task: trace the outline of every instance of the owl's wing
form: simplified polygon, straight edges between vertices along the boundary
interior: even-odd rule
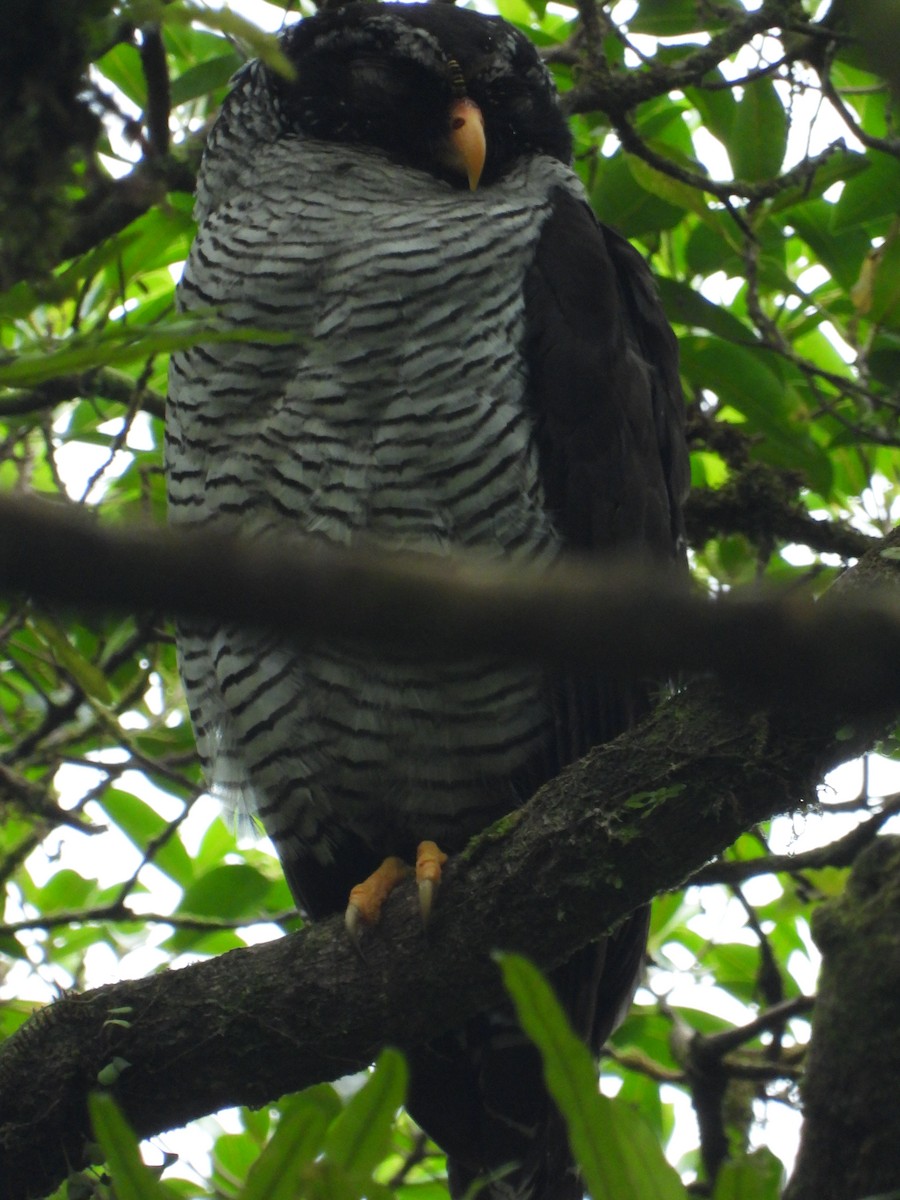
[[[586,204],[561,188],[554,193],[552,212],[545,223],[525,282],[528,401],[532,410],[545,497],[557,529],[568,548],[579,553],[637,558],[674,566],[684,560],[684,535],[681,506],[690,481],[676,340],[661,307],[648,266],[628,242],[598,222]],[[557,769],[630,726],[642,709],[644,688],[630,681],[571,671],[553,683]]]

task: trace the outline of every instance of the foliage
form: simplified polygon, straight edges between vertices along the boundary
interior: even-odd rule
[[[393,1192],[376,1178],[389,1149],[393,1122],[404,1096],[406,1077],[406,1062],[397,1051],[385,1049],[360,1089],[344,1102],[332,1086],[323,1084],[285,1100],[271,1126],[268,1114],[247,1117],[245,1138],[223,1136],[217,1145],[216,1175],[213,1180],[217,1193],[242,1200],[289,1200],[301,1193],[313,1200],[385,1200]],[[108,1168],[114,1196],[121,1200],[175,1200],[179,1189],[165,1185],[140,1159],[137,1143],[111,1096],[97,1092],[90,1097],[91,1120]]]
[[[571,1147],[584,1173],[585,1185],[593,1200],[611,1200],[624,1196],[639,1196],[649,1200],[684,1200],[686,1193],[675,1171],[666,1163],[649,1127],[636,1112],[597,1093],[596,1070],[591,1054],[571,1030],[550,986],[535,966],[520,956],[506,954],[498,956],[507,989],[513,998],[520,1024],[541,1052],[548,1089],[566,1121]]]
[[[890,93],[845,23],[844,6],[772,2],[750,13],[739,1],[647,0],[614,6],[498,0],[500,13],[527,30],[545,52],[573,120],[578,167],[597,212],[649,256],[679,340],[690,416],[695,494],[688,514],[695,577],[712,591],[762,579],[817,595],[845,564],[887,530],[900,505],[900,226],[896,213],[900,163]],[[167,351],[194,334],[173,312],[173,281],[192,237],[190,187],[204,133],[244,52],[246,28],[186,3],[94,3],[96,25],[63,2],[40,63],[4,99],[4,213],[0,271],[0,487],[88,507],[108,523],[165,520],[161,456]],[[8,1035],[56,991],[220,952],[298,924],[276,860],[252,839],[238,839],[203,793],[165,613],[83,621],[6,596],[0,676],[0,873],[7,899],[0,939],[5,975],[0,1034]],[[708,1141],[709,1098],[691,1065],[691,1033],[715,1050],[726,1097],[711,1118],[729,1151],[715,1196],[776,1196],[782,1167],[760,1144],[765,1100],[796,1104],[811,953],[807,929],[813,906],[842,887],[845,862],[825,849],[752,891],[747,882],[770,871],[768,828],[748,832],[691,893],[659,899],[651,932],[652,984],[615,1038],[603,1075],[625,1129],[635,1108],[684,1173],[711,1176],[722,1163]],[[184,1165],[170,1165],[163,1186],[116,1146],[127,1141],[109,1104],[95,1103],[96,1129],[120,1195],[276,1196],[289,1176],[304,1196],[442,1197],[441,1159],[403,1116],[390,1126],[402,1092],[402,1065],[387,1051],[363,1089],[347,1100],[326,1086],[214,1129],[210,1179],[197,1186]],[[835,807],[875,826],[896,803],[869,794],[867,779],[856,801]],[[575,1077],[586,1068],[551,1034],[560,1077],[571,1074],[572,1102],[597,1108]],[[672,1139],[678,1089],[694,1100],[703,1136]],[[699,984],[689,1002],[660,1000],[678,969]],[[539,1027],[539,982],[528,977],[512,989]],[[16,5],[22,45],[34,43],[41,6]],[[47,58],[62,40],[67,52],[51,87]],[[647,1195],[677,1192],[661,1166]],[[762,1014],[744,1041],[715,1039]],[[46,170],[22,173],[43,144]],[[281,11],[259,0],[271,24]]]

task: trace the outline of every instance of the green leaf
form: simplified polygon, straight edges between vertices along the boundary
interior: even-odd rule
[[[72,868],[64,868],[55,872],[43,887],[39,889],[35,897],[42,913],[49,914],[86,907],[91,900],[96,897],[97,891],[96,882],[86,879]]]
[[[428,1180],[417,1183],[403,1184],[395,1190],[394,1194],[397,1200],[447,1200],[448,1193],[446,1184],[436,1181]]]
[[[900,337],[888,330],[883,330],[878,333],[873,342],[868,357],[869,366],[873,374],[888,388],[895,388],[900,387]]]
[[[533,16],[533,11],[529,3],[524,0],[498,0],[497,11],[504,19],[524,30],[528,28]]]
[[[768,179],[778,174],[784,159],[787,144],[788,120],[786,112],[773,83],[767,78],[761,78],[747,85],[736,109],[726,146],[735,176],[739,179],[753,182]]]
[[[95,1137],[100,1144],[114,1185],[117,1200],[171,1200],[171,1193],[157,1178],[154,1172],[143,1163],[140,1156],[137,1139],[110,1095],[94,1092],[87,1099]]]
[[[672,205],[705,218],[708,211],[704,193],[691,185],[673,177],[665,172],[656,168],[635,155],[625,153],[625,160],[629,170],[637,183],[647,192],[658,197]]]
[[[607,159],[602,159],[598,162],[590,190],[591,203],[602,220],[608,223],[624,235],[630,237],[674,227],[684,215],[682,209],[650,193],[637,182],[624,154],[620,152]]]
[[[701,87],[685,88],[685,95],[702,117],[703,127],[726,146],[733,127],[737,105],[733,92],[729,86],[724,86],[726,81],[720,70],[716,69],[704,77],[704,83],[719,85],[712,89]]]
[[[705,329],[724,339],[752,347],[757,341],[754,331],[725,307],[708,301],[700,292],[684,283],[665,276],[659,276],[655,281],[670,321],[693,328]]]
[[[211,1157],[213,1170],[212,1182],[217,1192],[226,1195],[233,1194],[243,1187],[250,1173],[260,1156],[260,1145],[244,1131],[243,1133],[223,1133],[216,1138]]]
[[[234,831],[227,826],[221,816],[216,816],[211,822],[206,831],[194,857],[194,861],[197,867],[205,871],[220,864],[227,853],[236,851],[237,847]]]
[[[749,1003],[753,998],[756,990],[759,970],[759,952],[755,947],[734,943],[718,943],[709,947],[704,958],[704,965],[712,968],[721,987]]]
[[[770,213],[792,210],[798,207],[805,207],[810,200],[820,198],[834,183],[844,181],[865,170],[868,164],[866,155],[835,146],[833,151],[823,163],[816,169],[812,179],[782,191],[769,202]]]
[[[122,1075],[132,1064],[127,1060],[120,1056],[115,1056],[98,1071],[96,1078],[99,1083],[106,1087],[111,1087],[118,1082]]]
[[[229,9],[215,10],[193,3],[185,2],[166,6],[164,16],[166,23],[181,23],[188,24],[196,21],[210,29],[214,29],[238,39],[248,46],[253,56],[262,59],[267,65],[287,79],[294,79],[296,72],[291,62],[280,48],[277,37],[262,31],[250,21]]]
[[[684,106],[682,102],[673,102],[668,96],[645,102],[640,106],[637,116],[637,129],[642,141],[653,148],[660,154],[700,173],[704,172],[704,166],[693,156],[693,142],[690,130],[684,115]]]
[[[184,260],[188,253],[195,229],[191,204],[169,202],[163,207],[156,207],[143,214],[131,223],[115,243],[118,252],[107,268],[107,283],[114,297],[123,277],[130,279],[142,278],[142,290],[146,289],[151,272],[164,271],[159,277],[165,286],[167,306],[171,308],[171,277],[168,268]],[[135,324],[140,323],[133,308],[129,314],[129,320]]]
[[[707,275],[720,270],[733,277],[744,277],[746,273],[744,251],[738,229],[730,216],[723,212],[711,210],[703,223],[695,225],[689,232],[686,245],[687,265],[692,273]],[[791,280],[785,275],[785,249],[787,240],[782,225],[773,220],[764,220],[755,227],[755,235],[760,247],[760,280],[765,287],[775,285],[779,290],[791,291],[793,287]]]
[[[226,864],[214,868],[196,879],[185,891],[178,909],[179,913],[212,918],[255,917],[269,887],[269,882],[261,872],[245,864]],[[182,951],[194,945],[200,937],[206,936],[203,931],[185,929],[176,931],[167,943],[175,951]]]
[[[139,51],[133,44],[120,43],[99,59],[96,64],[97,69],[136,106],[142,110],[146,107],[147,99],[146,80],[141,64]]]
[[[171,87],[171,104],[176,106],[204,95],[226,86],[241,64],[240,58],[232,52],[203,61],[188,68],[173,80]]]
[[[727,19],[727,10],[732,9],[736,15],[743,14],[743,9],[733,0],[728,0],[713,7],[696,4],[696,0],[641,0],[637,13],[628,23],[630,32],[647,34],[659,37],[667,37],[706,31],[720,27]]]
[[[691,451],[691,488],[706,488],[715,489],[721,487],[729,475],[728,469],[724,461],[718,454],[705,451]]]
[[[142,853],[146,852],[151,842],[160,837],[169,828],[169,823],[145,801],[122,789],[110,788],[104,792],[101,805],[115,823]],[[153,854],[152,863],[182,887],[188,886],[193,877],[193,866],[191,857],[175,831]]]
[[[763,1148],[741,1158],[725,1160],[716,1181],[714,1200],[778,1200],[785,1171],[780,1160],[770,1151]]]
[[[35,352],[24,352],[14,357],[0,358],[0,387],[21,388],[34,387],[60,375],[89,370],[99,366],[141,362],[154,355],[187,348],[199,343],[251,341],[282,343],[296,341],[295,335],[271,331],[227,328],[217,324],[212,316],[178,316],[167,325],[142,327],[122,322],[112,323],[99,334],[70,337],[56,349],[47,344]]]
[[[820,328],[815,328],[809,333],[791,338],[795,351],[811,361],[816,366],[837,375],[852,377],[852,369],[840,355],[834,345]]]
[[[834,207],[823,200],[811,200],[805,204],[796,206],[787,218],[789,223],[812,250],[833,277],[848,291],[857,281],[863,263],[870,248],[870,240],[861,228],[857,226],[836,232],[834,226]]]
[[[839,199],[833,208],[831,226],[832,232],[839,233],[878,217],[895,215],[897,208],[897,197],[900,192],[900,163],[893,157],[873,151],[867,156],[868,168],[847,181]]]
[[[874,258],[871,287],[868,298],[869,304],[867,315],[878,324],[900,329],[900,237],[894,236],[880,248]]]
[[[59,628],[50,620],[35,616],[33,620],[33,626],[51,652],[56,661],[89,698],[91,697],[106,705],[112,701],[112,694],[109,684],[102,670],[79,653]]]
[[[599,1094],[596,1067],[590,1052],[574,1034],[550,986],[534,965],[521,956],[506,953],[496,955],[522,1027],[541,1052],[547,1087],[565,1119],[572,1151],[582,1170],[591,1200],[685,1200],[686,1194],[678,1176],[640,1117],[625,1105],[618,1105]]]
[[[249,1173],[241,1200],[295,1200],[299,1193],[298,1184],[306,1167],[321,1153],[326,1131],[340,1110],[340,1102],[333,1088],[324,1084],[306,1090],[282,1104],[282,1114],[275,1133]]]
[[[25,1022],[41,1010],[43,1006],[38,1001],[12,1000],[0,1002],[0,1043],[9,1037],[25,1024]],[[22,958],[26,957],[24,949],[12,938],[3,937],[0,941],[0,953],[8,954],[12,957]]]
[[[328,1133],[324,1147],[326,1156],[353,1177],[368,1178],[387,1152],[390,1141],[392,1125],[398,1109],[404,1101],[407,1079],[407,1068],[402,1053],[386,1047],[381,1053],[367,1082],[351,1099]]]
[[[324,1157],[310,1165],[305,1175],[304,1184],[303,1200],[384,1200],[383,1193],[379,1194],[380,1189],[372,1186],[371,1181],[366,1186],[361,1186],[358,1181],[351,1180],[341,1167]]]
[[[617,1049],[636,1049],[649,1060],[657,1064],[664,1070],[678,1070],[678,1065],[672,1050],[671,1023],[655,1011],[634,1006],[611,1040]]]
[[[801,414],[793,416],[790,390],[783,379],[768,366],[772,356],[718,339],[687,336],[680,340],[682,369],[695,387],[709,388],[724,402],[744,415],[751,429],[765,435],[756,453],[765,460],[803,472],[821,493],[827,494],[831,482],[832,470],[828,456],[805,431]]]

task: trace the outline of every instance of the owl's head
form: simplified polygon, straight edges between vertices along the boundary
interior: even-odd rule
[[[298,72],[293,82],[272,76],[276,103],[287,129],[309,137],[377,147],[402,164],[424,170],[456,186],[488,186],[503,176],[519,157],[540,152],[568,163],[571,156],[571,137],[551,79],[530,40],[505,21],[443,3],[353,3],[304,19],[284,35],[283,48]]]

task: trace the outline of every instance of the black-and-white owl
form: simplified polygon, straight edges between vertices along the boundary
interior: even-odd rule
[[[250,537],[286,542],[297,535],[349,546],[358,540],[438,555],[468,547],[499,560],[549,565],[568,549],[597,553],[632,551],[669,563],[682,554],[681,506],[688,477],[675,343],[641,256],[593,216],[570,162],[572,141],[550,78],[529,39],[502,20],[440,4],[355,3],[305,19],[285,33],[282,46],[297,74],[290,82],[257,61],[243,68],[209,138],[197,191],[199,230],[178,293],[184,310],[215,310],[226,324],[288,336],[203,343],[172,356],[167,465],[172,520],[196,526],[234,524]],[[445,662],[377,653],[350,642],[295,643],[239,626],[184,623],[179,634],[182,673],[200,751],[212,784],[223,794],[249,798],[277,849],[298,904],[313,919],[346,909],[351,890],[392,855],[440,870],[422,843],[452,853],[585,750],[627,728],[645,700],[640,687],[582,672],[558,674],[500,657]],[[492,1013],[412,1054],[411,1112],[448,1153],[451,1190],[458,1197],[477,1177],[515,1163],[482,1197],[557,1200],[581,1195],[560,1120],[543,1090],[538,1057],[505,1013]],[[598,1050],[633,994],[643,953],[646,917],[639,915],[611,941],[589,947],[557,972],[553,981],[581,1035]]]

